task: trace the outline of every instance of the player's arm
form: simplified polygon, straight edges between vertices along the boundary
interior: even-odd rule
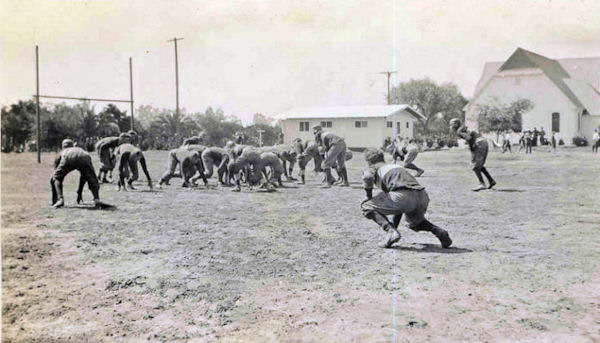
[[[82,196],[83,189],[87,181],[87,179],[88,178],[84,177],[83,173],[80,173],[79,186],[78,185],[77,196],[77,203],[79,204],[83,201]]]
[[[372,195],[374,184],[375,176],[375,172],[374,168],[368,168],[370,169],[366,169],[363,173],[363,187],[365,191],[366,197],[366,199],[362,202],[367,201],[372,199]]]

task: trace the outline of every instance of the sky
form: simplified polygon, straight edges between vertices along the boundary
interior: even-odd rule
[[[3,106],[30,97],[35,93],[35,44],[40,46],[40,94],[119,99],[129,99],[129,56],[133,59],[134,104],[175,109],[175,60],[173,43],[166,41],[174,37],[185,38],[178,42],[180,106],[188,112],[204,111],[208,107],[219,108],[249,124],[256,112],[272,116],[291,107],[385,104],[386,77],[379,73],[396,67],[396,83],[427,77],[439,83],[454,82],[465,96],[471,97],[486,61],[505,61],[518,46],[551,58],[600,56],[600,0],[329,0],[325,1],[189,0],[151,1],[139,0],[0,0],[0,18],[1,38],[0,101]],[[93,103],[98,110],[106,104]],[[121,106],[128,111],[128,103]]]

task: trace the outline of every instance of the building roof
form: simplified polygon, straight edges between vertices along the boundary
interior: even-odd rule
[[[275,116],[279,120],[292,119],[306,119],[317,118],[321,119],[338,118],[369,118],[386,117],[404,111],[408,113],[418,120],[422,121],[426,121],[426,117],[418,111],[410,106],[405,104],[398,105],[372,105],[350,106],[335,106],[313,107],[295,107],[280,113]]]
[[[564,79],[565,82],[575,95],[581,102],[586,110],[591,114],[596,115],[600,115],[600,92],[592,87],[588,82],[584,80]]]
[[[468,108],[477,98],[482,91],[497,73],[507,70],[516,69],[536,68],[541,70],[561,91],[572,103],[579,107],[586,108],[590,114],[600,114],[596,109],[600,106],[600,91],[597,89],[600,85],[594,84],[600,82],[600,57],[578,58],[572,58],[556,60],[539,55],[521,48],[519,48],[504,62],[490,62],[486,63],[482,76],[477,85],[471,102],[466,107]],[[583,81],[586,85],[581,84],[579,81]]]

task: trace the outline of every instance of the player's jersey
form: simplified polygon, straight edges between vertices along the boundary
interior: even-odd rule
[[[375,184],[384,192],[389,192],[404,189],[409,189],[422,190],[426,188],[419,184],[416,180],[407,170],[400,166],[395,164],[378,164],[371,166],[363,172],[363,185],[365,189],[372,189]]]
[[[119,137],[107,137],[103,138],[97,142],[95,147],[98,152],[101,148],[116,148],[119,144]]]
[[[464,126],[462,126],[462,127],[458,129],[457,134],[458,137],[465,139],[465,140],[469,146],[470,150],[474,150],[476,145],[476,143],[480,137],[479,133],[473,130],[471,130]]]
[[[138,152],[141,151],[141,150],[130,143],[126,143],[118,146],[115,151],[116,154],[122,154],[126,152],[132,153],[133,154]]]
[[[202,156],[205,158],[210,158],[215,161],[220,161],[224,158],[228,158],[228,154],[226,150],[226,149],[218,147],[209,147],[202,152]]]
[[[63,149],[59,155],[55,159],[54,163],[55,169],[62,161],[62,165],[74,163],[78,165],[79,164],[83,164],[81,161],[91,161],[91,157],[87,152],[82,149],[78,147],[68,147],[70,148]]]
[[[260,155],[261,164],[263,167],[267,166],[271,168],[276,172],[283,173],[283,168],[279,158],[275,153],[271,152],[265,152]]]
[[[199,136],[194,136],[187,138],[183,141],[183,145],[186,145],[199,144],[203,142],[203,135],[197,135]]]
[[[324,146],[327,151],[330,147],[335,144],[344,141],[344,139],[330,132],[322,132],[319,139],[320,141],[320,145]]]
[[[126,143],[118,146],[115,150],[115,155],[121,155],[126,154],[128,153],[130,157],[129,158],[130,161],[137,161],[143,157],[142,151],[141,150],[130,143]]]
[[[205,149],[206,151],[207,147],[203,145],[193,144],[189,144],[191,145],[185,145],[184,148],[190,151],[196,151],[200,153],[201,154]]]

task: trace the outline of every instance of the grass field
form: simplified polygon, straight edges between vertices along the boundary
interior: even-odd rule
[[[401,229],[403,237],[395,249],[383,250],[375,246],[384,236],[374,223],[361,217],[359,202],[365,197],[359,183],[364,156],[357,153],[348,165],[352,188],[319,189],[320,176],[309,175],[307,186],[294,185],[274,193],[251,192],[233,193],[212,181],[212,189],[182,189],[178,178],[165,188],[149,192],[142,179],[137,191],[117,192],[114,185],[102,185],[101,199],[118,207],[113,211],[101,211],[75,205],[76,172],[67,177],[65,192],[67,208],[52,210],[48,180],[52,171],[53,154],[44,154],[41,166],[36,163],[34,154],[2,154],[2,340],[7,342],[96,341],[385,341],[413,342],[462,341],[556,341],[583,342],[600,340],[600,155],[592,156],[588,149],[564,149],[556,157],[538,150],[532,155],[491,153],[487,167],[498,182],[496,190],[471,193],[476,180],[468,166],[469,156],[466,150],[421,153],[415,162],[427,171],[420,180],[431,197],[428,219],[447,229],[454,241],[453,249],[441,249],[434,235]],[[152,177],[157,180],[165,169],[167,152],[146,152]],[[85,189],[84,198],[90,204],[92,195]]]

